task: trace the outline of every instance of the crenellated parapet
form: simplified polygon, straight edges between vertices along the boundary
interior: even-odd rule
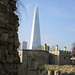
[[[70,60],[71,56],[71,51],[67,51],[65,46],[64,49],[65,50],[59,50],[58,45],[56,45],[55,50],[49,50],[50,56],[50,64],[63,65],[67,64],[71,64],[71,58]]]

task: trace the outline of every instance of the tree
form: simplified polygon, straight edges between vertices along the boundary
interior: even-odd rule
[[[44,47],[41,45],[38,46],[32,49],[37,50],[44,50]]]

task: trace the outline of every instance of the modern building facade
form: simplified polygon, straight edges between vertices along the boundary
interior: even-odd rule
[[[26,41],[22,41],[21,43],[20,41],[20,45],[18,49],[18,50],[20,49],[24,50],[22,49],[27,49],[27,42]]]
[[[38,6],[36,5],[34,12],[33,22],[32,26],[32,30],[31,34],[30,43],[29,49],[33,49],[33,50],[37,48],[37,47],[41,45],[40,30],[39,19]]]

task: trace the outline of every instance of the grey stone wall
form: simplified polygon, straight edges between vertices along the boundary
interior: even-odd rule
[[[49,52],[46,51],[43,51],[43,50],[18,50],[19,54],[23,57],[21,59],[22,59],[22,64],[20,66],[22,66],[20,67],[20,74],[22,74],[22,75],[37,75],[38,66],[42,65],[42,64],[49,64]],[[23,52],[22,51],[23,51]],[[21,54],[22,53],[22,54]],[[22,67],[22,68],[21,68]]]
[[[56,68],[58,71],[62,68],[63,71],[65,69],[62,67],[57,65],[64,65],[62,66],[66,65],[65,68],[66,66],[66,70],[65,71],[68,69],[67,64],[70,68],[69,64],[70,66],[70,54],[71,52],[70,51],[66,51],[56,50],[50,51],[36,50],[18,50],[20,58],[20,62],[22,63],[20,66],[19,71],[19,75],[22,75],[20,74],[25,75],[53,75],[52,72],[53,71],[55,71],[54,73],[58,72],[56,70],[55,72]],[[41,69],[39,72],[39,66],[44,65],[45,66],[46,64],[50,64],[47,66],[46,65],[47,70],[48,70],[48,68],[52,69],[51,70],[51,71],[46,71],[46,69],[45,71],[43,66],[42,70],[43,68],[42,72]],[[54,74],[57,75],[59,74]],[[49,66],[51,67],[47,67]],[[55,67],[55,70],[54,69]]]
[[[59,64],[62,65],[70,65],[71,63],[71,51],[60,51],[59,60]]]
[[[17,8],[16,7],[16,0],[0,0],[0,75],[18,75],[18,70],[19,58],[18,54],[17,49],[19,45],[18,36],[17,32],[18,30],[18,24],[19,26],[18,21],[19,19],[17,15],[16,16],[14,12]]]
[[[50,59],[49,57],[50,61],[50,64],[59,65],[66,65],[67,63],[67,65],[71,64],[71,58],[70,60],[71,56],[71,52],[69,51],[65,51],[61,50],[63,51],[59,50],[51,50],[49,51],[50,55]]]
[[[58,65],[59,63],[59,50],[51,50],[49,51],[50,57],[49,59],[51,60],[49,61],[51,65],[52,64]]]
[[[75,66],[73,65],[42,65],[38,67],[40,68],[39,69],[37,73],[39,74],[37,75],[75,75]]]

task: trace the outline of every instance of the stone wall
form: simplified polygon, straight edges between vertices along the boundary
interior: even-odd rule
[[[40,67],[39,65],[38,73],[37,71],[38,75],[75,75],[75,66],[73,65],[62,65],[64,66],[60,65],[61,66],[57,65],[41,65]]]
[[[17,34],[19,24],[18,23],[19,18],[18,18],[17,14],[16,16],[14,12],[17,8],[16,7],[16,0],[0,0],[0,75],[18,75],[18,70],[19,58],[17,50],[18,46],[19,46],[18,33]]]
[[[64,65],[69,64],[67,65],[71,64],[71,58],[70,60],[71,56],[71,51],[58,50],[51,50],[49,51],[50,55],[50,64],[60,65]]]
[[[59,63],[59,50],[49,50],[50,56],[50,64],[53,64],[58,65]]]
[[[61,50],[63,51],[60,50],[59,54],[60,52],[59,59],[59,64],[64,65],[70,65],[71,63],[71,51],[65,51]]]
[[[21,75],[37,75],[38,66],[44,64],[49,64],[49,52],[41,50],[18,50],[20,58],[20,59],[22,62],[21,66],[20,64],[19,72],[20,70],[19,75],[23,74]]]

